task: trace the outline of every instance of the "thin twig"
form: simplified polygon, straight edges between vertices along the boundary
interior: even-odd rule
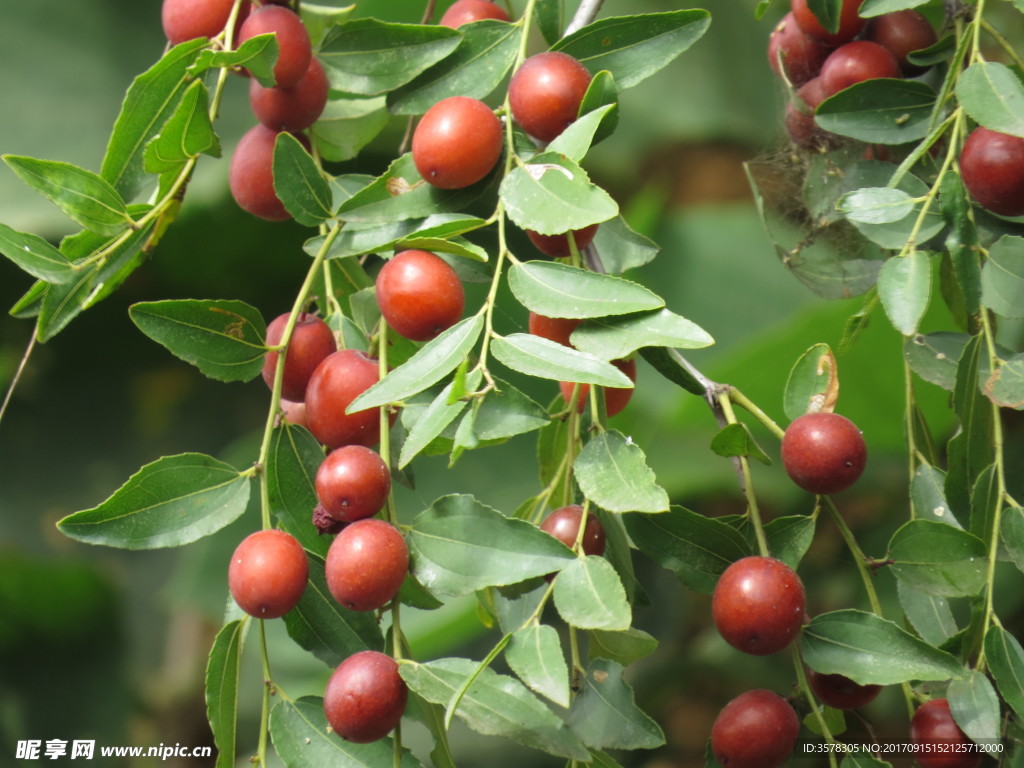
[[[568,36],[594,21],[603,4],[604,0],[582,0],[573,18],[564,31],[563,37]]]
[[[38,323],[37,323],[22,358],[6,392],[2,405],[0,405],[0,423],[2,423],[5,414],[14,392],[19,382],[36,343],[38,331]]]

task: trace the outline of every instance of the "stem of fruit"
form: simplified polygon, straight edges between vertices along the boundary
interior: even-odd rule
[[[768,429],[780,440],[784,437],[785,431],[759,407],[739,390],[734,387],[729,387],[729,397],[734,404],[743,408],[753,416],[764,426]]]
[[[903,354],[904,397],[905,399],[904,424],[908,458],[908,488],[912,486],[917,466],[917,458],[919,454],[916,447],[916,431],[914,421],[915,398],[913,385],[912,374],[906,355],[907,345],[910,341],[910,337],[904,336],[902,348]],[[909,507],[911,520],[916,517],[916,512],[911,495]]]
[[[754,493],[748,458],[744,455],[737,457],[743,481],[743,491],[747,501],[748,515],[753,527],[758,548],[759,554],[766,557],[771,556],[768,546],[756,498]],[[734,424],[738,423],[731,403],[729,391],[725,389],[718,394],[717,401],[728,424]]]
[[[799,649],[796,645],[791,645],[791,657],[798,686],[809,706],[822,735],[828,743],[835,743],[835,739],[831,732],[809,685]],[[829,763],[832,768],[836,768],[836,753],[829,751]]]
[[[263,678],[263,688],[257,758],[254,763],[261,768],[265,768],[267,761],[267,749],[269,730],[269,719],[272,681],[265,629],[265,620],[261,619],[258,622],[259,629],[261,661]]]
[[[29,359],[34,349],[37,339],[39,324],[37,320],[31,336],[17,368],[5,394],[2,404],[0,404],[0,423],[2,423],[5,414],[14,392],[20,380]]]

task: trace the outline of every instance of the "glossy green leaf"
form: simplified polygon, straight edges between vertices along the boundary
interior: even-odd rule
[[[459,29],[463,36],[454,51],[406,85],[390,92],[387,97],[391,114],[420,115],[442,99],[457,95],[481,99],[485,98],[504,80],[516,57],[520,36],[520,28],[505,22],[488,19],[465,25]]]
[[[41,280],[37,280],[9,310],[9,314],[13,317],[21,319],[32,318],[38,316],[41,309],[43,300],[50,286]]]
[[[706,10],[694,9],[600,19],[558,41],[552,48],[573,56],[582,62],[592,74],[604,70],[611,72],[621,89],[630,88],[660,70],[684,52],[704,34],[710,24],[710,15]]]
[[[194,365],[207,376],[222,381],[247,381],[258,375],[262,368],[266,351],[264,344],[266,325],[259,311],[244,302],[233,300],[168,300],[155,302],[143,302],[132,305],[129,311],[130,318],[143,333],[164,346],[181,359]]]
[[[908,173],[900,181],[897,189],[910,195],[915,201],[912,210],[902,218],[887,222],[871,222],[854,219],[849,219],[860,233],[881,247],[901,251],[907,241],[914,237],[916,242],[922,243],[939,233],[945,225],[945,219],[935,205],[921,218],[923,202],[928,193],[928,185],[919,178]],[[849,183],[887,184],[893,170],[890,164],[872,161],[857,164],[847,172],[850,178]]]
[[[207,716],[218,753],[215,768],[233,768],[235,761],[238,712],[238,686],[240,671],[241,653],[248,627],[248,619],[231,621],[224,625],[218,633],[209,654],[205,674],[205,695]]]
[[[549,235],[580,229],[615,217],[620,212],[617,203],[605,190],[593,184],[584,170],[571,160],[557,153],[545,152],[533,158],[526,164],[517,166],[502,180],[499,193],[509,218],[521,228]]]
[[[821,410],[836,396],[834,391],[837,384],[836,361],[831,348],[826,344],[816,344],[803,353],[791,370],[785,386],[783,401],[785,414],[791,421],[807,413]]]
[[[911,498],[916,516],[920,518],[946,524],[959,529],[963,528],[951,510],[945,496],[945,473],[938,469],[922,463],[915,470],[911,485]]]
[[[317,55],[324,65],[332,89],[349,93],[373,96],[386,93],[408,83],[429,67],[448,56],[460,43],[461,35],[450,28],[432,25],[418,25],[385,23],[370,17],[351,21],[328,32]]]
[[[1012,69],[1002,63],[978,61],[961,73],[957,80],[956,95],[960,105],[969,116],[981,125],[992,130],[1016,136],[1024,136],[1024,86]]]
[[[19,178],[59,207],[71,218],[87,229],[100,234],[114,235],[123,231],[133,224],[122,197],[112,185],[101,176],[68,163],[4,154],[3,159]]]
[[[908,193],[900,189],[888,187],[861,188],[845,195],[839,200],[839,208],[849,221],[872,224],[882,224],[896,222],[908,216],[914,210],[914,201]]]
[[[273,70],[279,55],[279,48],[275,33],[266,33],[252,37],[244,42],[234,50],[218,50],[208,48],[201,51],[195,61],[187,70],[189,75],[194,77],[211,68],[220,67],[243,67],[265,87],[273,87],[276,83]]]
[[[348,413],[401,401],[430,387],[456,368],[467,356],[479,337],[484,325],[483,313],[462,320],[420,348],[413,357],[392,371],[384,378],[361,394],[349,405]]]
[[[455,596],[469,594],[484,587],[513,584],[558,570],[575,559],[570,550],[560,542],[530,523],[507,517],[467,495],[450,495],[439,498],[430,508],[416,516],[408,535],[413,574],[427,589],[436,594]]]
[[[952,681],[947,689],[947,697],[951,712],[956,722],[968,737],[990,754],[997,755],[997,748],[1001,753],[1000,734],[1001,724],[999,699],[993,686],[985,674],[977,670],[969,670],[963,677]]]
[[[623,519],[629,535],[640,550],[661,566],[675,573],[682,583],[699,592],[711,594],[720,575],[733,562],[752,553],[750,546],[742,534],[727,523],[674,506],[668,513],[655,515],[628,515]]]
[[[471,729],[485,735],[502,736],[522,744],[565,758],[587,760],[588,752],[563,721],[515,679],[484,668],[463,696],[455,712]],[[400,673],[410,688],[428,701],[447,706],[456,692],[469,676],[477,672],[478,664],[468,659],[446,658],[423,664],[404,662],[400,665]]]
[[[554,584],[554,603],[560,615],[569,625],[582,629],[624,630],[630,627],[632,614],[621,580],[607,559],[596,555],[589,555],[570,562],[556,577]]]
[[[999,364],[985,383],[985,393],[993,403],[1002,407],[1012,408],[1016,410],[1024,410],[1024,354],[1020,354]]]
[[[498,389],[489,393],[479,405],[473,425],[474,433],[479,440],[499,440],[536,430],[547,424],[549,420],[546,410],[522,392],[506,382],[496,381]]]
[[[911,588],[906,582],[897,580],[897,588],[900,605],[909,623],[925,642],[937,647],[956,634],[959,630],[947,599],[927,594]]]
[[[160,173],[179,170],[189,160],[205,153],[215,157],[220,157],[220,145],[209,116],[209,97],[205,86],[201,80],[197,80],[185,90],[175,110],[156,136],[147,143],[144,153],[144,169],[150,173]]]
[[[275,751],[286,768],[310,768],[314,766],[330,766],[334,768],[379,768],[393,765],[394,745],[390,738],[362,744],[347,741],[332,733],[327,724],[322,698],[316,697],[305,697],[295,700],[282,697],[270,712],[269,729]],[[424,768],[408,750],[403,749],[400,768]]]
[[[615,429],[600,433],[586,444],[574,462],[574,474],[584,496],[599,507],[610,512],[624,513],[629,512],[654,513],[667,512],[669,508],[669,497],[665,490],[659,485],[642,449],[628,437]]]
[[[53,338],[85,309],[93,292],[94,281],[101,268],[98,264],[88,268],[82,268],[76,272],[69,282],[49,285],[42,297],[39,313],[37,335],[40,341],[45,342]]]
[[[1002,505],[1004,489],[999,479],[996,463],[992,463],[979,474],[971,491],[970,504],[970,515],[968,531],[983,542],[990,542],[993,537],[993,528]]]
[[[135,550],[180,546],[214,533],[233,521],[245,511],[250,491],[250,478],[222,462],[199,453],[186,453],[162,458],[144,466],[111,496],[97,507],[67,515],[58,524],[59,530],[69,537],[87,543]]]
[[[927,135],[936,97],[935,91],[928,85],[919,81],[882,78],[857,83],[830,97],[820,104],[815,113],[815,120],[822,129],[868,143],[901,144],[920,140]]]
[[[757,460],[762,463],[767,465],[771,464],[771,460],[758,444],[747,426],[741,423],[735,423],[727,425],[714,435],[710,446],[712,451],[717,455],[725,457],[733,457],[746,456]]]
[[[563,10],[564,0],[537,0],[535,10],[535,20],[539,29],[548,45],[553,45],[562,37],[563,27]]]
[[[310,35],[314,50],[318,50],[326,32],[332,28],[346,23],[351,17],[356,8],[355,2],[345,5],[343,0],[329,0],[323,3],[303,2],[299,8],[300,16]]]
[[[577,349],[607,360],[624,358],[641,347],[660,346],[681,349],[697,349],[712,345],[715,341],[705,330],[691,321],[663,308],[641,313],[594,319],[582,325],[573,332],[571,341]]]
[[[365,650],[384,650],[384,641],[381,631],[373,612],[349,610],[341,605],[331,594],[327,586],[324,561],[317,556],[309,556],[309,579],[304,592],[297,605],[283,617],[289,635],[295,643],[331,667],[335,667],[354,653]]]
[[[1002,543],[1010,557],[1019,570],[1024,571],[1024,509],[1017,507],[1008,507],[1002,512],[1000,531]]]
[[[887,316],[895,328],[905,336],[914,335],[930,300],[931,294],[931,259],[927,252],[915,250],[903,257],[895,256],[889,259],[882,267],[878,276],[878,293]]]
[[[328,259],[347,258],[371,253],[419,247],[428,240],[450,238],[479,228],[485,223],[482,219],[464,214],[439,214],[420,219],[408,219],[376,225],[360,226],[346,226],[332,242],[327,255]],[[321,236],[309,240],[303,248],[313,256],[323,244],[325,237]]]
[[[838,32],[841,20],[842,0],[807,0],[807,7],[818,21],[821,26],[829,33],[834,34]]]
[[[618,90],[613,76],[607,69],[595,73],[580,105],[578,113],[581,117],[592,113],[606,106],[611,108],[603,112],[593,136],[588,142],[592,146],[602,141],[613,133],[618,126],[619,118]],[[571,126],[563,135],[575,126]]]
[[[893,623],[874,614],[850,609],[819,614],[802,630],[801,651],[804,661],[811,669],[824,674],[841,674],[862,685],[872,684],[887,685],[913,680],[930,681],[961,677],[965,671],[954,657],[914,637]]]
[[[311,524],[313,512],[318,503],[315,488],[315,476],[324,458],[324,450],[317,440],[305,429],[285,423],[273,430],[265,468],[267,475],[270,510],[283,529],[298,539],[305,549],[325,558],[331,540],[320,535]]]
[[[128,90],[109,140],[101,167],[101,176],[112,184],[125,200],[131,200],[139,193],[145,181],[144,150],[146,145],[160,130],[174,111],[182,94],[192,81],[188,71],[208,42],[204,38],[184,42],[174,47],[149,69],[135,78]]]
[[[593,318],[622,315],[659,309],[664,306],[664,300],[645,287],[623,278],[595,273],[570,265],[547,261],[516,262],[509,270],[509,285],[516,298],[528,309],[548,317],[565,318]],[[684,331],[693,337],[698,335],[698,327],[687,324]]]
[[[398,467],[404,468],[452,423],[461,415],[468,405],[467,401],[461,399],[451,403],[452,384],[448,383],[420,414],[410,428],[401,449]],[[403,420],[410,409],[406,407],[403,411]]]
[[[607,273],[616,275],[647,264],[656,257],[660,249],[656,243],[633,230],[621,215],[601,223],[597,231],[593,243],[599,255],[601,263]]]
[[[645,631],[634,628],[620,631],[590,630],[589,635],[590,641],[588,645],[590,659],[600,658],[612,660],[626,666],[653,653],[658,647],[659,641]]]
[[[287,210],[298,223],[307,226],[315,226],[332,216],[332,194],[328,183],[312,158],[295,136],[287,132],[280,132],[275,142],[273,161],[273,176],[275,193]]]
[[[1024,238],[1007,235],[1002,237],[989,249],[988,257],[981,273],[982,294],[985,305],[1000,315],[1010,318],[1024,317]]]
[[[769,550],[772,556],[796,570],[801,561],[812,543],[816,527],[814,517],[802,515],[795,515],[776,518],[768,523],[764,528]]]
[[[951,391],[955,387],[958,363],[965,347],[970,338],[967,334],[948,332],[936,332],[930,334],[914,336],[905,347],[905,356],[908,363],[914,371],[925,380]]]
[[[1005,701],[1019,717],[1024,716],[1024,652],[1019,641],[1009,632],[1001,627],[993,626],[986,633],[984,647],[986,660],[999,691]]]
[[[927,3],[929,0],[864,0],[859,10],[859,15],[864,18],[869,18],[897,11],[916,8]]]
[[[513,633],[504,654],[510,667],[526,686],[562,707],[568,708],[570,703],[569,674],[558,633],[552,626],[543,624],[532,624]]]
[[[991,402],[978,390],[979,374],[985,350],[984,339],[980,335],[970,338],[958,364],[953,399],[954,410],[964,428],[948,442],[948,458],[946,482],[946,496],[953,510],[969,510],[974,485],[981,473],[994,463],[993,416]]]
[[[340,98],[329,101],[320,117],[309,130],[321,156],[328,161],[338,162],[352,159],[383,130],[389,120],[384,96],[364,98]]]
[[[64,283],[73,279],[76,271],[71,263],[59,250],[37,235],[17,231],[0,223],[0,252],[24,271],[41,280],[51,283]]]
[[[972,213],[970,200],[959,174],[946,172],[940,182],[940,210],[948,226],[945,245],[952,271],[956,278],[956,293],[963,297],[964,309],[967,315],[974,316],[980,311],[982,296],[979,238],[975,218]]]
[[[834,737],[844,732],[846,728],[846,721],[843,710],[836,709],[828,706],[822,705],[820,712],[822,717],[825,721],[827,727],[830,734]],[[822,736],[823,732],[814,713],[808,712],[803,718],[803,725],[814,734]]]
[[[983,541],[967,532],[945,524],[917,518],[901,526],[892,537],[889,543],[890,568],[897,577],[916,590],[941,597],[971,596],[978,593],[986,579],[986,547]]]
[[[623,388],[632,386],[633,382],[616,367],[607,362],[529,333],[516,333],[508,336],[494,338],[490,351],[497,360],[508,367],[521,373],[542,378]]]
[[[618,663],[605,659],[595,659],[589,666],[582,682],[582,689],[574,702],[569,718],[569,725],[588,747],[595,749],[653,749],[665,743],[665,736],[658,724],[636,705],[633,690],[623,679],[623,667]]]
[[[576,162],[581,162],[594,142],[598,130],[609,113],[616,105],[606,105],[598,108],[579,118],[554,139],[546,148],[546,152],[562,154]]]
[[[646,347],[639,350],[641,356],[664,377],[692,394],[703,396],[705,392],[703,385],[695,376],[693,372],[686,366],[676,350],[657,347]]]

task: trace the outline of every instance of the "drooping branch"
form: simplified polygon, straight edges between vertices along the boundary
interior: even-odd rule
[[[565,30],[563,36],[568,36],[594,21],[603,4],[604,0],[582,0],[573,18]]]

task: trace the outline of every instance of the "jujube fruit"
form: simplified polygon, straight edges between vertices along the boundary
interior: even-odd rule
[[[439,25],[454,28],[476,21],[487,19],[493,19],[503,21],[510,21],[509,15],[503,8],[488,0],[456,0],[447,10],[439,21]]]
[[[830,96],[857,83],[880,78],[900,78],[899,63],[888,49],[876,43],[862,40],[848,43],[838,48],[829,55],[822,67],[820,77],[826,94]]]
[[[799,720],[791,705],[775,692],[763,689],[755,689],[741,694],[728,703],[720,712],[713,724],[711,731],[711,746],[714,756],[724,768],[776,768],[784,763],[792,753],[799,733]]]
[[[279,55],[273,70],[276,87],[291,87],[297,84],[308,71],[312,52],[311,43],[308,32],[299,17],[288,8],[276,5],[265,5],[254,10],[242,25],[239,31],[238,46],[257,35],[271,33],[275,34],[278,45]]]
[[[409,557],[407,545],[401,533],[391,524],[379,519],[370,518],[357,521],[347,526],[338,534],[328,551],[325,567],[326,581],[330,592],[340,604],[352,610],[366,611],[379,609],[391,601],[398,592],[407,573]]]
[[[398,671],[397,662],[391,657],[377,651],[368,650],[358,652],[344,660],[335,670],[326,686],[323,702],[326,719],[332,730],[345,740],[356,743],[369,743],[383,738],[399,724],[407,703],[408,690]]]
[[[611,417],[616,415],[624,409],[632,397],[635,388],[619,387],[603,387],[607,416]],[[579,387],[579,393],[577,399],[577,411],[582,413],[585,409],[590,390],[590,384],[577,384],[570,382],[559,382],[561,394],[566,403],[571,402],[574,388]],[[614,365],[635,383],[637,371],[635,357],[610,361]]]
[[[1024,215],[1024,138],[1008,135],[979,126],[972,131],[964,144],[959,163],[964,184],[971,196],[979,205],[996,214],[1013,217]]]
[[[228,575],[229,588],[233,598],[242,610],[256,618],[269,619],[281,617],[295,607],[304,592],[308,577],[308,560],[302,545],[288,533],[275,529],[257,531],[244,539],[235,549],[230,563]]]
[[[820,701],[828,706],[838,709],[856,709],[864,706],[874,700],[881,690],[881,686],[872,684],[862,685],[840,674],[827,674],[819,673],[813,670],[807,670],[807,676],[810,686]]]
[[[546,255],[555,258],[563,258],[571,256],[572,251],[569,241],[569,233],[565,233],[550,235],[544,235],[531,230],[525,230],[528,237],[537,249]],[[578,251],[583,251],[593,240],[600,225],[594,224],[579,230],[575,230],[571,232]]]
[[[964,746],[972,743],[953,718],[947,698],[931,699],[923,704],[914,712],[910,727],[910,737],[913,744],[919,747],[930,747],[929,751],[922,750],[914,753],[920,768],[974,768],[980,764],[983,754],[979,751],[966,751]]]
[[[508,92],[510,110],[514,119],[526,133],[543,142],[550,142],[576,120],[582,101],[592,79],[588,70],[576,58],[561,52],[550,51],[531,56],[519,67],[510,80]]]
[[[319,442],[331,448],[354,444],[369,446],[376,445],[380,439],[380,419],[378,407],[346,414],[346,409],[356,398],[379,380],[378,362],[355,350],[338,350],[323,360],[313,373],[306,390],[306,417],[309,430]]]
[[[810,9],[806,0],[791,0],[791,10],[798,25],[804,33],[825,43],[832,46],[838,46],[851,40],[861,31],[867,21],[861,18],[858,13],[862,0],[842,0],[839,27],[837,33],[831,33],[824,28]]]
[[[388,467],[376,451],[361,445],[348,445],[334,450],[322,461],[315,478],[315,489],[319,502],[332,517],[340,521],[351,522],[373,516],[383,508],[387,501],[391,486],[391,476]]]
[[[849,488],[861,475],[866,464],[866,447],[860,430],[849,419],[834,413],[820,412],[802,415],[793,421],[786,430],[781,443],[781,456],[783,465],[788,475],[800,488],[816,494],[833,494]]]
[[[164,0],[161,10],[161,20],[165,36],[173,46],[185,41],[202,37],[214,37],[224,30],[235,0]]]
[[[254,78],[250,83],[249,99],[252,112],[262,124],[274,130],[300,131],[314,124],[322,113],[327,102],[329,87],[324,68],[317,58],[311,58],[306,74],[292,87],[264,87]]]
[[[903,73],[909,75],[920,74],[925,68],[911,63],[908,57],[909,53],[933,46],[937,41],[937,35],[931,24],[923,15],[911,9],[884,14],[871,20],[864,35],[866,39],[884,46],[892,53],[897,60]]]
[[[804,586],[795,571],[777,559],[761,556],[751,556],[735,561],[720,576],[712,594],[712,618],[721,636],[733,647],[753,655],[766,655],[778,652],[788,646],[798,633],[804,621],[806,603]]]
[[[333,332],[321,318],[308,313],[299,313],[295,323],[285,358],[281,395],[284,399],[297,402],[304,401],[308,382],[317,366],[329,355],[336,351],[337,346]],[[282,314],[274,319],[267,327],[266,342],[269,347],[280,343],[289,318],[289,314]],[[267,351],[261,375],[268,387],[272,389],[280,353],[276,351]]]
[[[783,68],[789,81],[794,87],[798,87],[818,75],[824,61],[828,55],[830,48],[820,40],[808,35],[800,28],[791,11],[783,17],[770,34],[768,48],[768,57],[770,65],[775,73],[781,76]]]
[[[573,346],[570,342],[570,337],[573,331],[582,323],[582,319],[570,318],[552,318],[530,311],[528,321],[528,327],[529,333],[569,347]]]
[[[284,220],[291,217],[274,191],[273,164],[274,148],[278,132],[258,124],[243,135],[232,155],[229,172],[229,188],[238,205],[244,210],[260,218],[272,221]]]
[[[574,504],[556,509],[545,518],[540,525],[540,529],[551,535],[570,548],[574,548],[578,539],[580,526],[584,511],[582,506]],[[606,541],[606,535],[603,526],[595,514],[591,511],[587,515],[581,542],[582,551],[586,555],[602,555],[605,549]]]
[[[465,301],[463,285],[455,271],[447,262],[430,252],[414,249],[401,252],[387,261],[376,278],[376,299],[382,315],[388,324],[403,337],[417,341],[425,341],[435,337],[455,324],[462,317]]]
[[[423,115],[414,132],[411,147],[414,164],[425,181],[440,189],[457,189],[469,186],[483,179],[497,164],[502,152],[503,136],[501,123],[490,108],[480,100],[463,96],[453,96],[438,102]]]
[[[827,96],[820,76],[810,80],[798,88],[794,101],[787,103],[784,122],[789,137],[797,145],[805,149],[812,149],[828,145],[834,139],[834,135],[820,128],[815,121],[814,114],[817,107]]]

